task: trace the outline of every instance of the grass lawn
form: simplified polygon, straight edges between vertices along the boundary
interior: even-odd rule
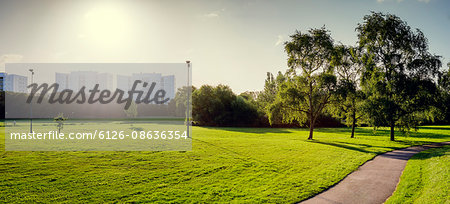
[[[409,160],[401,178],[399,185],[391,198],[385,203],[434,203],[438,204],[445,203],[450,203],[450,146],[446,146],[441,148],[436,148],[427,150],[415,155]]]
[[[339,181],[362,164],[376,155],[399,148],[431,142],[450,141],[450,126],[436,126],[422,128],[418,133],[413,133],[408,137],[397,137],[398,141],[394,142],[389,141],[388,130],[378,130],[374,135],[371,128],[356,128],[356,138],[350,139],[350,128],[331,129],[327,128],[317,129],[314,134],[315,141],[306,141],[308,129],[228,128],[216,128],[194,127],[192,151],[178,152],[22,152],[4,151],[4,131],[0,135],[0,202],[84,202],[167,202],[180,203],[201,201],[205,202],[290,203],[301,201],[320,192]]]

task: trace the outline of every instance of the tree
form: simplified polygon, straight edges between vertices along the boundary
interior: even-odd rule
[[[184,86],[180,88],[179,87],[176,93],[174,98],[169,104],[171,110],[170,111],[176,116],[182,117],[186,117],[187,109],[186,111],[187,105],[187,101],[188,95],[192,97],[192,93],[196,90],[196,87],[192,86],[191,86],[190,90],[188,86]],[[190,99],[190,106],[192,109],[192,99]]]
[[[423,33],[417,29],[414,31],[403,21],[395,15],[371,12],[373,14],[364,16],[364,22],[358,25],[356,29],[358,33],[358,43],[364,54],[368,57],[373,59],[374,66],[366,64],[362,83],[364,90],[368,96],[365,106],[366,110],[371,122],[375,127],[384,126],[390,126],[390,139],[395,141],[394,132],[394,128],[396,127],[403,131],[408,130],[412,127],[416,127],[418,122],[414,115],[421,112],[429,110],[430,106],[435,99],[436,93],[436,87],[433,80],[439,72],[441,64],[439,57],[428,53],[428,42]]]
[[[362,116],[361,111],[361,106],[363,98],[363,94],[359,87],[361,72],[363,68],[363,61],[371,60],[360,55],[359,49],[352,47],[348,47],[344,45],[339,45],[335,47],[335,51],[332,63],[336,73],[338,80],[336,92],[333,96],[333,106],[330,107],[331,112],[337,117],[345,120],[346,125],[352,127],[351,138],[354,138],[355,133],[355,129],[358,119]]]
[[[440,100],[439,105],[440,103],[439,112],[438,116],[439,115],[441,120],[445,122],[450,122],[450,107],[448,107],[448,104],[450,104],[450,62],[448,63],[447,64],[448,69],[439,74],[439,80],[438,80],[440,95]]]
[[[133,101],[128,109],[124,110],[123,110],[127,116],[127,117],[131,118],[135,118],[138,114],[137,106],[135,102]]]
[[[289,122],[296,121],[300,123],[307,122],[310,130],[309,139],[313,139],[313,134],[314,126],[318,117],[330,101],[330,98],[335,88],[336,82],[336,78],[333,74],[330,64],[333,51],[333,41],[328,31],[323,27],[319,29],[311,29],[306,33],[302,33],[298,31],[293,35],[291,35],[291,41],[285,43],[285,50],[288,56],[288,63],[289,69],[286,74],[286,81],[282,83],[278,90],[276,100],[269,108],[273,110],[278,108],[285,122]],[[272,124],[273,117],[269,115],[269,119]]]
[[[130,107],[128,109],[124,110],[125,113],[127,117],[132,118],[136,118],[138,114],[138,109],[136,103],[133,101],[130,105]]]
[[[272,73],[268,72],[267,73],[267,77],[265,81],[265,83],[264,90],[259,93],[257,99],[257,103],[260,110],[270,117],[270,123],[273,124],[278,124],[276,125],[282,124],[282,116],[280,113],[280,109],[279,104],[274,104],[278,91],[278,90],[282,83],[286,82],[286,78],[282,72],[278,72],[277,76],[275,78]],[[274,106],[279,105],[276,107]]]
[[[251,126],[256,125],[260,117],[257,110],[257,107],[242,96],[236,96],[228,86],[223,85],[219,85],[215,87],[208,85],[204,85],[193,92],[193,106],[192,115],[194,120],[198,125],[217,126]]]
[[[245,99],[245,98],[241,96],[237,96],[234,101],[232,101],[231,105],[233,116],[233,123],[230,125],[239,126],[251,126],[256,125],[259,121],[260,116],[257,110],[257,108],[255,104],[250,102],[252,100]]]
[[[54,120],[57,124],[58,132],[58,134],[61,130],[62,128],[63,130],[64,123],[67,119],[66,116],[65,118],[63,113],[59,113],[58,116],[55,117]]]
[[[207,85],[203,85],[200,89],[194,91],[193,96],[193,106],[192,115],[195,122],[200,125],[217,126],[253,126],[258,122],[259,118],[258,112],[256,106],[243,97],[241,96],[236,96],[228,86],[223,85],[219,85],[215,87]]]
[[[250,102],[255,103],[256,103],[257,98],[258,96],[258,92],[250,91],[246,91],[238,95],[241,97]]]
[[[204,85],[199,88],[199,89],[194,91],[192,97],[192,116],[194,121],[200,125],[213,125],[214,123],[215,118],[213,117],[221,110],[216,110],[216,100],[214,92],[214,87],[213,87],[209,85]]]

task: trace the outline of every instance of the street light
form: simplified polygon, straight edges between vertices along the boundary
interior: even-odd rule
[[[33,118],[32,113],[32,100],[30,103],[30,133],[34,132],[32,130],[32,116]],[[33,84],[34,69],[33,71],[33,69],[29,69],[29,70],[31,73],[31,84]]]
[[[190,119],[189,109],[190,107],[190,88],[191,90],[190,83],[190,61],[188,60],[186,61],[188,69],[187,70],[187,102],[186,109],[187,124],[186,122],[187,130],[187,136],[189,139],[190,135],[189,133]]]

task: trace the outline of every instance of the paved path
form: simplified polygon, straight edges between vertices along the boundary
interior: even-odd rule
[[[308,204],[327,204],[331,203],[336,204],[345,204],[349,203],[362,204],[380,204],[385,202],[392,194],[396,188],[400,177],[406,165],[408,159],[420,151],[433,147],[437,147],[450,144],[450,142],[444,142],[442,143],[436,143],[428,145],[411,147],[393,151],[377,156],[372,160],[359,167],[359,169],[349,175],[333,187],[301,203]]]

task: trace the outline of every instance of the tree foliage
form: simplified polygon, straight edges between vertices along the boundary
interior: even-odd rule
[[[371,125],[377,126],[390,126],[391,130],[391,140],[394,140],[394,127],[404,130],[408,130],[418,124],[415,115],[421,112],[429,110],[431,104],[435,101],[435,97],[437,93],[435,84],[433,80],[439,72],[441,64],[439,57],[428,53],[428,42],[423,33],[419,30],[413,30],[407,24],[395,15],[371,12],[373,13],[364,17],[364,22],[358,25],[356,29],[358,33],[358,43],[365,55],[373,59],[374,67],[367,63],[364,71],[363,84],[364,90],[368,96],[365,104],[366,112],[370,118]]]
[[[258,122],[259,117],[256,105],[248,102],[248,100],[241,96],[236,96],[228,86],[223,85],[219,85],[215,87],[208,85],[204,85],[193,92],[193,102],[192,113],[193,119],[198,125],[215,126],[251,126]]]
[[[440,106],[438,106],[439,111],[437,112],[440,114],[437,114],[439,119],[444,122],[449,123],[450,121],[450,106],[449,108],[450,100],[450,63],[447,64],[448,69],[439,74],[438,82],[440,95],[439,102]]]
[[[270,123],[273,125],[279,125],[283,124],[283,118],[280,112],[280,104],[274,104],[279,88],[286,80],[286,78],[282,72],[278,72],[276,77],[271,73],[267,71],[267,77],[265,81],[264,89],[258,95],[258,101],[257,103],[260,110],[264,113],[270,117]]]
[[[330,64],[333,52],[333,41],[325,27],[318,29],[310,29],[308,33],[302,33],[298,31],[291,36],[291,41],[285,43],[285,50],[288,56],[288,63],[289,69],[285,75],[286,79],[278,88],[277,96],[274,102],[269,108],[269,119],[272,124],[274,120],[273,113],[281,113],[284,122],[289,122],[296,121],[300,123],[307,123],[310,129],[310,133],[308,139],[313,139],[313,131],[317,119],[329,102],[336,85],[336,78],[333,74]]]
[[[334,116],[344,120],[346,125],[352,127],[351,139],[354,137],[355,128],[358,122],[358,119],[362,117],[362,104],[364,95],[360,88],[360,79],[363,68],[363,61],[371,61],[360,53],[359,49],[342,45],[335,46],[335,50],[332,63],[335,70],[338,80],[336,91],[332,98],[333,104],[329,109],[332,112]]]

